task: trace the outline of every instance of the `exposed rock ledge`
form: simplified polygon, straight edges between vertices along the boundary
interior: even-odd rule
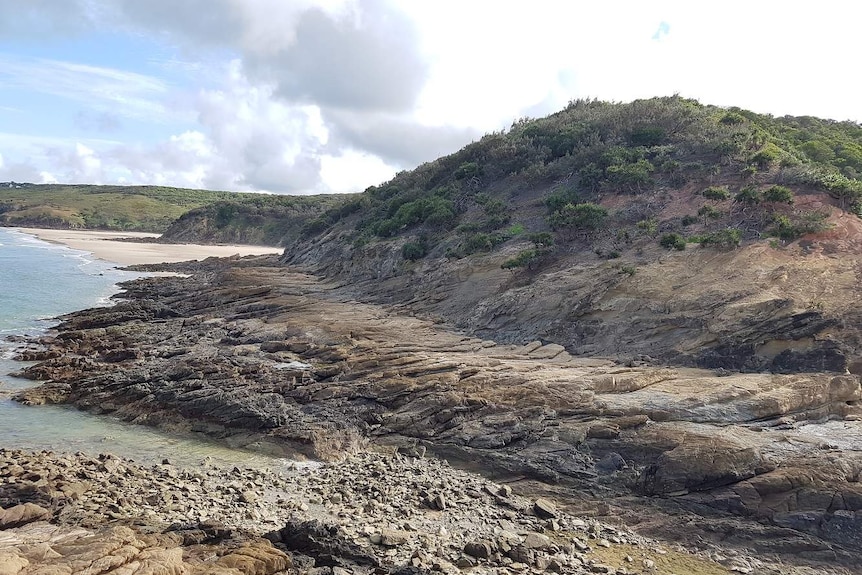
[[[855,374],[719,375],[708,371],[620,365],[608,360],[571,357],[557,345],[505,346],[460,335],[434,323],[347,299],[340,290],[301,273],[287,273],[263,258],[232,264],[200,264],[194,277],[136,281],[127,285],[129,302],[68,316],[54,339],[43,341],[47,360],[25,372],[47,383],[18,397],[24,403],[64,402],[138,423],[192,429],[237,443],[328,459],[343,455],[368,441],[426,448],[442,456],[521,482],[518,488],[558,491],[577,510],[639,524],[638,529],[705,545],[717,542],[818,564],[860,566],[856,543],[862,534],[862,429],[859,422],[862,390]]]

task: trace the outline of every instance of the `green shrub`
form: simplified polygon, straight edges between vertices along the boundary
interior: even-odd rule
[[[774,185],[763,193],[763,200],[768,202],[777,203],[794,204],[794,194],[789,188],[778,185]]]
[[[807,157],[816,162],[821,163],[826,163],[832,161],[835,157],[835,153],[830,145],[823,141],[817,140],[812,140],[804,143],[799,147]]]
[[[578,182],[581,187],[594,192],[601,184],[604,179],[604,170],[592,161],[578,170]]]
[[[684,250],[686,246],[686,239],[679,234],[675,233],[670,233],[662,236],[660,240],[660,245],[667,249],[674,249],[680,251]]]
[[[544,203],[548,210],[548,214],[552,214],[562,209],[568,204],[575,204],[579,203],[579,196],[577,192],[574,188],[565,188],[567,189],[557,190],[552,193],[546,198]]]
[[[735,202],[751,206],[759,204],[762,199],[760,192],[754,186],[749,186],[742,189],[734,198]]]
[[[769,230],[770,235],[777,237],[785,241],[793,241],[807,234],[823,232],[830,227],[827,221],[827,214],[820,212],[808,212],[794,218],[784,215],[776,215],[773,220],[773,225]]]
[[[681,223],[684,227],[698,223],[699,219],[698,217],[691,215],[687,215],[682,218]]]
[[[540,253],[535,249],[529,249],[521,252],[516,256],[503,262],[500,267],[503,269],[512,269],[522,267],[528,267],[538,259]]]
[[[743,147],[740,143],[732,140],[725,140],[715,145],[714,150],[719,156],[726,157],[730,157],[735,155],[742,151]]]
[[[546,232],[538,232],[529,234],[528,239],[532,242],[538,247],[549,247],[553,246],[555,242],[553,234]]]
[[[665,130],[660,127],[652,126],[646,126],[634,129],[629,138],[632,145],[639,146],[652,147],[661,145],[666,138]]]
[[[466,162],[462,164],[455,170],[453,175],[456,179],[461,180],[479,176],[481,172],[480,166],[474,162]]]
[[[464,241],[462,250],[465,255],[481,252],[491,251],[495,246],[503,242],[504,238],[497,234],[490,234],[481,232],[470,236]]]
[[[309,221],[304,224],[301,229],[301,235],[304,237],[308,237],[316,235],[323,231],[329,227],[329,222],[322,218],[316,218]]]
[[[779,161],[782,155],[782,150],[775,145],[776,144],[769,143],[756,153],[752,157],[751,161],[759,168],[764,169]]]
[[[635,162],[609,166],[606,170],[606,174],[609,181],[613,184],[627,187],[630,189],[640,189],[653,183],[650,174],[656,169],[648,160],[642,159]]]
[[[549,219],[550,224],[553,229],[573,228],[583,230],[592,230],[596,229],[602,225],[608,216],[607,209],[593,203],[588,202],[579,204],[567,204],[561,209],[550,216]]]
[[[722,116],[719,121],[721,124],[728,125],[738,125],[742,124],[746,121],[745,117],[738,113],[731,111],[729,111]]]
[[[711,219],[718,219],[723,216],[723,212],[719,210],[712,206],[702,206],[697,212],[699,216]]]
[[[371,231],[376,235],[383,238],[395,236],[401,227],[395,219],[385,219],[372,224]]]
[[[422,241],[412,242],[405,243],[402,247],[402,256],[406,259],[412,261],[417,261],[427,255],[427,247],[426,243]]]
[[[712,200],[719,201],[728,200],[731,196],[729,190],[725,187],[711,186],[702,191],[702,195],[706,198]]]
[[[498,199],[494,198],[490,198],[484,202],[483,207],[485,213],[490,216],[495,216],[499,215],[508,214],[509,210],[506,204],[502,201]]]
[[[651,236],[656,235],[658,225],[656,220],[653,218],[643,220],[636,222],[636,227]]]
[[[525,229],[522,223],[516,223],[511,226],[505,231],[505,235],[509,237],[515,237],[520,235],[524,233]]]
[[[702,237],[700,243],[701,247],[715,247],[725,249],[732,249],[738,247],[741,243],[741,231],[735,228],[729,228],[708,234]]]

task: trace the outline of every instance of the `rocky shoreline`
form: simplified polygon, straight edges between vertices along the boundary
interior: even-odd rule
[[[66,317],[53,336],[36,341],[21,352],[21,358],[41,361],[23,374],[46,383],[17,396],[23,404],[67,403],[141,424],[200,432],[232,444],[289,455],[335,460],[377,444],[430,453],[502,480],[534,499],[550,493],[575,514],[633,525],[639,532],[680,541],[726,558],[730,552],[760,556],[764,563],[732,565],[746,572],[820,572],[849,573],[862,567],[857,548],[862,529],[862,453],[851,438],[862,437],[859,378],[849,374],[739,374],[652,366],[648,357],[622,364],[607,359],[571,357],[561,346],[539,342],[508,346],[465,336],[408,312],[356,301],[347,290],[302,273],[287,271],[271,258],[166,266],[192,276],[129,281],[123,300],[114,307],[82,311]],[[487,533],[474,532],[475,552],[504,561],[498,536],[483,548]],[[528,525],[536,533],[570,530],[558,521],[558,531],[544,522]],[[609,568],[646,573],[634,562]],[[432,508],[435,494],[425,488],[425,507]],[[565,564],[574,569],[593,568],[581,560]],[[512,569],[501,563],[476,569]],[[411,569],[413,556],[398,564]],[[457,566],[458,557],[446,555],[446,560]],[[457,477],[448,467],[443,476]]]
[[[753,558],[692,554],[599,522],[572,517],[545,499],[531,500],[514,494],[511,488],[450,467],[442,461],[390,454],[366,453],[350,457],[336,465],[294,467],[283,472],[261,469],[217,468],[203,463],[199,469],[177,468],[168,461],[148,468],[110,455],[91,456],[0,450],[0,504],[0,573],[334,573],[487,573],[661,573],[686,564],[698,567],[698,573],[727,573],[714,558],[737,572],[752,572],[764,565]]]

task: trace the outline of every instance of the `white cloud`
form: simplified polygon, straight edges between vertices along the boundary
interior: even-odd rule
[[[100,178],[104,181],[147,182],[226,189],[286,192],[354,191],[390,178],[396,169],[408,168],[455,150],[485,132],[505,127],[522,115],[540,116],[562,108],[570,98],[595,97],[617,101],[677,93],[719,105],[736,105],[774,114],[806,114],[862,120],[850,55],[855,53],[855,30],[862,8],[853,3],[823,0],[815,6],[727,1],[717,10],[678,0],[582,3],[565,0],[535,0],[529,4],[485,0],[418,2],[406,0],[171,0],[32,0],[25,11],[0,0],[0,29],[8,35],[24,24],[56,35],[101,29],[146,36],[166,49],[150,59],[194,89],[178,87],[163,78],[79,62],[0,55],[0,79],[4,86],[53,96],[85,107],[74,119],[79,128],[107,131],[121,141],[0,135],[5,162],[0,172],[59,178]],[[154,143],[126,135],[126,118],[170,125],[173,135]]]
[[[327,190],[338,193],[348,193],[359,192],[371,185],[377,184],[390,179],[396,170],[376,156],[353,150],[347,150],[342,155],[336,156],[327,155],[321,158],[321,179]]]

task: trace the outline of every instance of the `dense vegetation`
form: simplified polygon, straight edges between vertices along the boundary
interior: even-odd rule
[[[494,250],[508,241],[527,242],[537,233],[547,234],[553,241],[524,249],[505,261],[502,267],[535,269],[554,251],[572,253],[573,249],[611,259],[648,243],[679,251],[694,243],[708,249],[732,249],[747,241],[771,237],[780,244],[828,229],[827,212],[811,208],[800,197],[822,198],[847,212],[862,213],[862,126],[807,117],[774,118],[734,108],[718,108],[675,96],[619,104],[588,100],[572,101],[566,109],[545,118],[518,120],[509,130],[488,135],[457,152],[398,175],[390,181],[372,188],[305,225],[304,241],[348,237],[355,248],[394,241],[407,261],[417,261],[429,255],[456,257]]]
[[[511,247],[504,265],[510,269],[536,269],[567,252],[612,259],[650,245],[680,251],[697,244],[708,249],[730,249],[749,241],[771,238],[776,247],[828,228],[829,206],[858,214],[862,213],[862,125],[805,117],[772,117],[735,108],[719,108],[676,96],[621,103],[575,100],[563,110],[544,118],[516,120],[508,130],[492,133],[450,155],[425,164],[359,194],[347,196],[284,197],[152,187],[87,186],[31,186],[0,188],[0,220],[1,224],[162,231],[172,240],[311,245],[331,241],[358,250],[376,246],[399,251],[404,262],[417,262],[429,256],[455,258]]]
[[[163,234],[163,240],[179,242],[185,241],[193,242],[233,243],[280,246],[288,244],[298,239],[305,225],[318,218],[330,208],[344,204],[344,197],[336,195],[320,196],[298,196],[243,194],[188,211],[178,218]]]

